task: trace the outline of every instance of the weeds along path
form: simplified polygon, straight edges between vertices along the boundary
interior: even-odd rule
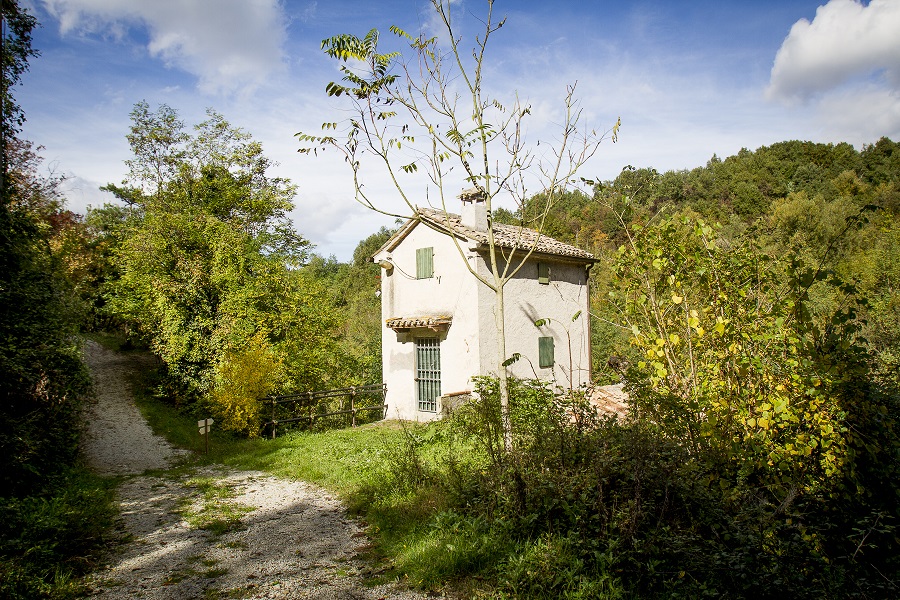
[[[174,449],[151,431],[133,403],[126,384],[130,370],[141,367],[139,362],[89,342],[85,354],[94,377],[97,402],[86,415],[88,420],[85,453],[93,467],[101,473],[126,476],[118,490],[121,518],[121,540],[107,552],[106,565],[87,580],[92,596],[111,599],[141,598],[178,600],[199,598],[297,599],[382,599],[411,600],[425,597],[391,584],[372,584],[381,570],[366,565],[358,556],[370,543],[360,525],[346,516],[340,502],[321,489],[307,483],[276,478],[260,472],[237,471],[217,466],[193,467],[187,464],[171,466],[182,452]]]

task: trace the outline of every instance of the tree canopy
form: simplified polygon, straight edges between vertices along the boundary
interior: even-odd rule
[[[310,244],[294,230],[287,216],[296,188],[287,180],[267,175],[271,165],[260,144],[212,110],[207,111],[207,119],[188,132],[173,108],[164,105],[152,112],[144,102],[133,109],[131,130],[127,137],[132,149],[128,178],[120,185],[106,186],[128,205],[106,232],[116,240],[111,259],[117,272],[105,289],[110,310],[143,335],[165,364],[175,388],[184,401],[207,403],[226,428],[258,433],[258,398],[274,390],[288,391],[325,388],[341,371],[343,355],[337,343],[340,324],[322,285],[299,267],[308,259]],[[102,212],[92,211],[88,223],[103,223]]]

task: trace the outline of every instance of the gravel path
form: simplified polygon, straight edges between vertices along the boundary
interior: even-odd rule
[[[84,453],[90,466],[99,473],[106,475],[119,475],[138,474],[150,469],[164,469],[172,465],[175,459],[186,454],[184,450],[175,449],[159,436],[155,435],[131,399],[128,379],[129,373],[137,369],[151,367],[152,360],[145,356],[120,354],[109,350],[94,341],[87,341],[85,348],[85,357],[93,378],[95,394],[95,400],[85,412],[86,440],[84,446]]]
[[[371,578],[384,570],[371,568],[357,556],[370,543],[359,523],[347,518],[340,502],[321,489],[303,482],[280,479],[259,472],[235,471],[223,467],[181,468],[162,473],[144,474],[147,469],[166,469],[183,454],[152,433],[134,405],[126,384],[128,370],[141,367],[133,358],[125,358],[89,341],[84,352],[94,377],[97,402],[88,412],[88,431],[84,451],[91,465],[103,474],[130,475],[118,489],[121,516],[122,542],[108,553],[106,566],[88,580],[92,595],[110,599],[146,598],[179,600],[199,598],[413,600],[425,597],[394,585],[370,585]]]

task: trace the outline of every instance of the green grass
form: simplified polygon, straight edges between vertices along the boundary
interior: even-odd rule
[[[438,488],[420,483],[405,485],[396,478],[398,463],[407,460],[403,449],[410,440],[415,440],[425,458],[447,450],[441,440],[430,439],[433,429],[388,420],[352,428],[315,432],[293,431],[273,439],[264,438],[244,439],[219,430],[213,425],[207,455],[196,425],[197,419],[209,416],[183,411],[152,396],[145,378],[134,385],[136,402],[154,431],[177,446],[195,452],[178,471],[182,473],[198,466],[218,464],[246,470],[258,470],[282,477],[307,481],[318,485],[340,497],[353,513],[367,522],[375,543],[362,553],[370,563],[369,582],[378,583],[400,579],[433,591],[441,591],[445,582],[466,568],[474,572],[488,568],[496,558],[497,547],[483,526],[463,523],[445,529],[449,519],[439,517],[447,507],[444,495]],[[204,508],[187,516],[196,526],[225,533],[241,515],[226,508],[225,491],[212,482],[198,479],[191,482],[205,498]],[[486,584],[456,581],[466,597]]]
[[[333,430],[322,432],[306,432],[294,431],[273,440],[267,438],[245,439],[220,430],[214,424],[210,433],[209,453],[205,453],[205,439],[198,431],[197,421],[208,416],[180,409],[153,396],[148,389],[148,377],[139,374],[133,386],[136,403],[155,433],[164,437],[177,447],[192,450],[195,454],[188,460],[192,465],[223,464],[242,469],[261,470],[275,475],[313,482],[339,494],[351,493],[370,481],[403,436],[402,428],[395,422],[379,422],[352,429]]]
[[[72,468],[41,495],[22,498],[0,498],[0,598],[27,599],[50,597],[60,599],[81,597],[85,590],[79,577],[95,568],[96,550],[110,542],[115,511],[113,497],[115,480],[99,477],[82,468]]]
[[[236,494],[232,488],[208,477],[190,479],[185,484],[197,490],[192,498],[188,498],[181,508],[181,513],[191,528],[209,530],[213,535],[220,536],[232,531],[242,528],[241,518],[255,509],[236,502],[229,502]]]

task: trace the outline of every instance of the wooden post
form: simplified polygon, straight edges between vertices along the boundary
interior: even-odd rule
[[[275,418],[276,416],[277,400],[273,395],[272,400],[272,439],[274,440],[276,436],[276,431],[277,423]]]
[[[351,426],[355,428],[356,426],[356,414],[354,402],[356,393],[356,389],[354,385],[351,389],[350,398],[351,422]]]
[[[205,453],[208,454],[209,450],[209,434],[211,426],[214,422],[214,420],[210,418],[208,419],[199,420],[198,423],[199,433],[204,436],[205,440]]]

